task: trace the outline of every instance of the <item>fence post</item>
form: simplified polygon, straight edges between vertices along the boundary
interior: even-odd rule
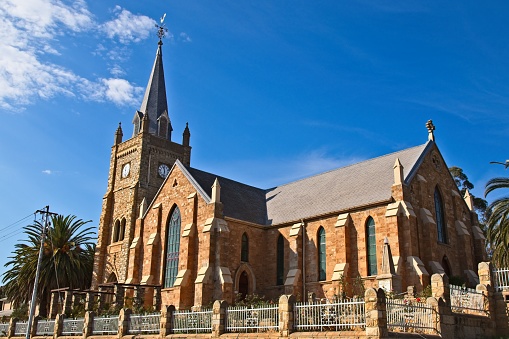
[[[116,284],[114,286],[114,303],[115,307],[121,308],[125,307],[124,306],[125,289],[123,286]]]
[[[153,304],[154,310],[156,310],[157,311],[161,309],[161,287],[154,287]]]
[[[169,306],[162,307],[161,311],[160,328],[160,335],[164,338],[171,333],[173,333],[173,314],[175,311],[175,306],[171,305]]]
[[[218,337],[225,332],[226,328],[226,310],[228,306],[227,302],[223,300],[216,300],[213,305],[212,326],[212,337]]]
[[[72,301],[73,293],[71,290],[67,290],[65,291],[64,302],[64,306],[62,312],[64,314],[70,315],[72,308]]]
[[[280,336],[284,337],[288,337],[290,333],[292,333],[294,329],[294,314],[293,310],[295,301],[295,296],[291,295],[282,295],[279,299],[279,328]]]
[[[54,320],[58,313],[59,296],[59,292],[51,292],[50,312],[50,318]]]
[[[84,320],[83,333],[83,337],[86,338],[89,336],[91,336],[93,332],[93,320],[95,315],[93,311],[87,311],[85,314]]]
[[[91,292],[87,292],[86,294],[85,305],[85,311],[92,311],[94,307],[94,302],[95,294]]]
[[[55,339],[62,335],[63,325],[64,316],[62,314],[58,314],[55,319],[54,330],[53,338]]]
[[[39,321],[42,318],[38,315],[32,319],[32,321],[30,335],[30,337],[35,337],[36,335],[37,329],[37,325]]]
[[[7,337],[14,337],[15,335],[15,331],[16,323],[18,322],[18,318],[12,317],[9,322],[9,326],[8,330]]]
[[[443,274],[443,275],[436,273],[437,274],[433,274],[431,278],[432,296],[438,299],[443,298],[446,304],[450,306],[450,295],[449,280],[447,276],[448,275]]]
[[[118,327],[118,338],[120,339],[124,336],[128,334],[128,331],[130,316],[132,314],[132,310],[128,308],[126,308],[120,310],[119,317],[118,322],[119,320]]]
[[[384,290],[380,288],[381,289],[368,288],[365,292],[365,307],[366,329],[366,336],[374,337],[383,338],[388,336],[387,321],[386,306],[386,302]]]
[[[493,275],[493,267],[491,263],[489,262],[480,262],[478,265],[478,269],[479,283],[487,286],[493,288],[495,287],[495,283]]]
[[[455,338],[455,318],[452,312],[449,304],[442,298],[429,297],[427,300],[427,304],[433,306],[435,310],[436,329],[439,335],[443,338]]]

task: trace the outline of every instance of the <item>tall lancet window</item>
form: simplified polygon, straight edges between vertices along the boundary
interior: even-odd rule
[[[164,288],[173,287],[178,271],[179,254],[180,244],[181,217],[179,209],[176,205],[168,221],[167,232],[166,257],[166,264],[164,279]]]
[[[377,275],[377,267],[376,244],[376,236],[375,223],[373,218],[369,217],[366,223],[366,237],[367,259],[367,276]]]
[[[277,267],[277,277],[276,281],[277,281],[276,285],[283,285],[284,281],[284,237],[280,234],[277,241],[277,263],[276,261]]]
[[[438,241],[442,243],[447,243],[447,237],[445,225],[445,221],[444,214],[442,198],[438,188],[437,186],[434,193],[435,211],[437,230],[438,237]]]
[[[326,279],[326,244],[325,231],[323,227],[320,227],[318,231],[317,237],[318,243],[318,255],[319,281],[327,280]]]
[[[242,236],[241,243],[241,261],[246,262],[250,261],[249,260],[249,243],[248,238],[246,233],[245,232]]]

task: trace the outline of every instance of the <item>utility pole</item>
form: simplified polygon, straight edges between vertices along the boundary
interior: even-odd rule
[[[36,273],[31,301],[29,317],[27,326],[26,339],[29,339],[34,315],[37,293],[38,284],[40,273],[40,265],[42,260],[43,250],[46,234],[49,224],[49,215],[57,215],[57,213],[53,213],[49,212],[49,206],[45,206],[44,210],[38,210],[34,213],[39,213],[43,215],[43,220],[41,234],[41,243],[38,258]]]

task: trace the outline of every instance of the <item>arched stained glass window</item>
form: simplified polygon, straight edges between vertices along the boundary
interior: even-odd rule
[[[317,235],[318,243],[318,254],[319,280],[321,281],[326,280],[326,244],[325,231],[323,227],[320,227],[318,231],[318,237]]]
[[[164,288],[173,287],[178,273],[178,264],[179,258],[180,240],[181,218],[179,209],[176,205],[168,222],[167,231],[166,259],[166,266],[164,280]]]
[[[366,223],[366,237],[367,259],[367,272],[368,276],[377,275],[377,268],[376,245],[376,238],[375,223],[373,218],[369,217]]]
[[[121,222],[119,233],[118,240],[120,241],[124,240],[125,234],[126,220],[124,217]]]
[[[248,262],[249,256],[249,245],[248,238],[246,233],[245,232],[242,236],[241,245],[241,261],[246,262]]]
[[[279,285],[283,285],[284,281],[284,237],[280,234],[277,241],[277,280],[276,284]]]
[[[112,243],[117,242],[119,240],[120,222],[119,220],[116,220],[114,224],[113,230]]]
[[[447,243],[447,238],[445,224],[445,220],[444,215],[442,198],[438,188],[437,186],[434,193],[435,211],[438,239],[439,242],[443,243]]]

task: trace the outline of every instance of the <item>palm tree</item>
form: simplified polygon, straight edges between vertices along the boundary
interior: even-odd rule
[[[68,287],[72,289],[82,288],[89,288],[92,276],[94,245],[92,241],[94,233],[92,227],[82,228],[91,221],[84,221],[73,216],[56,215],[51,218],[51,224],[47,231],[47,236],[43,246],[43,252],[38,289],[39,314],[43,316],[47,315],[52,289]],[[4,275],[2,281],[5,285],[5,294],[16,306],[30,301],[35,278],[40,244],[40,236],[43,226],[41,222],[36,222],[23,228],[24,232],[29,238],[22,243],[16,244],[9,262],[4,265],[11,268]]]
[[[486,226],[486,230],[487,240],[491,248],[494,264],[499,267],[506,267],[509,263],[509,197],[505,196],[494,200],[488,207],[488,216]],[[485,196],[486,196],[491,192],[496,190],[509,188],[509,178],[500,177],[489,180],[486,185]]]

